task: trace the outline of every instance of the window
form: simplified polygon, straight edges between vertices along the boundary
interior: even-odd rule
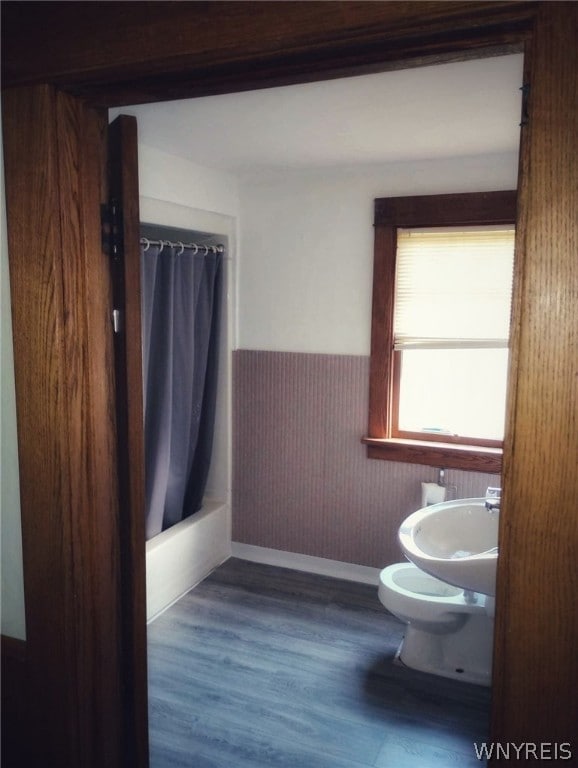
[[[369,435],[365,439],[370,457],[492,472],[500,472],[506,393],[510,307],[513,272],[514,231],[516,192],[493,192],[489,193],[377,199],[375,205],[375,240],[370,389]]]

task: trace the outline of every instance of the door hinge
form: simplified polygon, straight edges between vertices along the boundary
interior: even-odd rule
[[[529,113],[528,104],[530,93],[531,88],[530,83],[524,83],[520,88],[522,95],[521,122],[519,124],[521,128],[529,124]]]
[[[101,234],[103,251],[114,260],[119,260],[123,254],[123,242],[122,209],[119,201],[111,197],[109,202],[101,205]]]

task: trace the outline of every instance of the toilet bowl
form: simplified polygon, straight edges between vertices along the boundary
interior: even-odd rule
[[[490,685],[493,632],[493,621],[486,607],[486,596],[478,593],[469,592],[444,582],[420,570],[417,566],[409,562],[390,565],[381,571],[378,592],[380,601],[389,612],[407,624],[405,635],[397,655],[398,661],[406,666],[425,672],[484,685]]]

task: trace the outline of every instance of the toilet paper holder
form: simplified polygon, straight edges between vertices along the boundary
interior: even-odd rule
[[[421,508],[428,506],[455,498],[457,493],[457,487],[453,485],[448,487],[447,483],[446,472],[445,468],[439,468],[438,473],[437,482],[421,482]]]

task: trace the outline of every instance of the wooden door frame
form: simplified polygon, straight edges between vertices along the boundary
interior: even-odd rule
[[[569,177],[574,168],[550,136],[567,146],[577,121],[569,79],[577,60],[567,36],[576,26],[575,11],[558,3],[310,3],[147,3],[147,21],[134,30],[134,45],[121,49],[135,22],[115,3],[109,3],[104,21],[78,19],[78,7],[100,4],[39,3],[40,22],[30,30],[30,4],[7,3],[5,83],[8,87],[3,116],[7,126],[15,115],[26,123],[33,147],[38,137],[30,122],[50,112],[42,156],[23,164],[25,151],[13,125],[5,135],[11,274],[21,275],[12,284],[21,471],[24,475],[22,506],[28,633],[26,661],[41,678],[47,661],[40,642],[42,635],[55,645],[50,623],[55,601],[42,606],[39,580],[31,580],[31,566],[25,551],[34,551],[58,572],[66,643],[81,637],[85,662],[96,652],[79,628],[108,617],[117,654],[120,631],[110,610],[90,599],[90,587],[105,562],[114,564],[119,556],[111,527],[98,535],[78,525],[82,510],[98,516],[115,508],[114,467],[97,465],[82,426],[88,421],[99,442],[98,457],[114,455],[115,426],[109,415],[114,396],[113,382],[96,369],[96,358],[110,348],[94,303],[106,314],[111,307],[103,273],[94,277],[92,296],[86,279],[95,267],[96,223],[88,202],[95,197],[97,170],[91,170],[92,186],[86,182],[78,137],[95,129],[82,102],[62,94],[63,89],[91,104],[134,103],[228,91],[474,57],[492,50],[508,51],[523,44],[534,46],[532,81],[540,97],[531,96],[521,162],[519,268],[509,430],[506,445],[496,626],[493,735],[504,740],[567,737],[568,713],[576,710],[576,660],[569,648],[578,633],[575,620],[563,613],[572,591],[568,578],[572,548],[578,543],[573,498],[571,412],[563,397],[550,406],[534,391],[547,392],[545,374],[538,371],[544,339],[551,341],[539,295],[540,281],[549,276],[549,302],[557,302],[563,338],[552,345],[546,357],[561,377],[560,395],[571,395],[570,321],[575,311],[565,288],[576,276],[569,254],[572,229],[568,221],[573,201]],[[35,296],[26,267],[20,267],[23,219],[37,220],[37,247],[52,243],[37,279],[49,289],[52,325],[65,340],[64,351],[51,347],[51,355],[29,345],[30,333],[41,335],[47,321],[41,305],[28,317],[18,308]],[[68,699],[61,716],[68,724],[54,743],[67,764],[73,765],[95,722],[107,733],[120,706],[112,681],[94,708],[72,716],[73,699]],[[53,678],[67,668],[74,682],[67,695],[91,692],[99,672],[97,665],[82,673],[59,653]],[[78,416],[71,428],[66,405],[37,397],[38,378],[49,372]],[[22,178],[39,179],[38,168],[52,167],[42,200],[23,194]],[[62,514],[62,487],[69,488],[77,466],[84,506],[68,501]],[[114,565],[108,585],[100,591],[116,605],[120,590]],[[46,453],[53,456],[45,486],[39,487],[36,474]],[[78,593],[65,580],[75,568],[80,585],[88,572],[92,576]],[[71,127],[74,151],[63,152],[64,125]],[[191,38],[179,33],[185,20],[204,32]],[[541,204],[543,190],[562,207],[555,213]],[[47,509],[44,531],[36,529],[37,507]],[[556,553],[543,544],[548,532],[555,531]],[[555,654],[544,656],[553,635],[560,641]],[[49,430],[39,436],[35,426],[47,418]],[[160,43],[148,55],[142,51],[152,38]],[[76,212],[71,224],[60,212],[68,209]],[[542,253],[554,242],[548,257],[547,274]],[[531,642],[530,616],[538,628]],[[211,38],[215,49],[207,54],[206,39]],[[60,220],[61,233],[54,233],[54,220]],[[551,436],[551,422],[563,432]],[[78,361],[88,362],[88,376]]]
[[[19,448],[26,633],[25,654],[19,682],[26,711],[17,713],[18,732],[5,734],[3,741],[17,741],[10,757],[27,765],[121,765],[122,731],[121,565],[112,336],[109,329],[110,280],[100,243],[100,205],[105,196],[106,112],[92,109],[49,85],[3,92],[3,118],[7,204]]]

